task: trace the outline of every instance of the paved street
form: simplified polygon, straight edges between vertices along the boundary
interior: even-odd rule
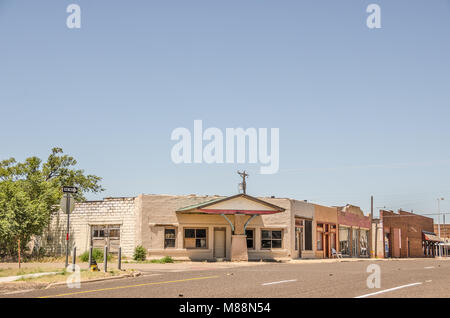
[[[221,267],[216,268],[211,264],[207,267],[188,268],[183,271],[150,271],[139,277],[108,281],[82,284],[81,289],[72,289],[61,287],[2,296],[3,297],[138,297],[277,297],[417,297],[450,297],[450,261],[433,259],[400,260],[292,264],[288,263],[268,263],[243,266]],[[369,275],[366,271],[368,264],[378,264],[381,269],[381,288],[367,288],[366,281]]]

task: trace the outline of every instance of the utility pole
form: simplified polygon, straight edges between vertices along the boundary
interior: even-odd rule
[[[442,197],[437,199],[438,203],[438,234],[439,238],[441,236],[440,229],[440,203],[441,200],[444,200],[444,198]]]
[[[242,184],[241,182],[243,193],[246,194],[246,179],[249,175],[247,174],[245,170],[243,172],[237,171],[237,173],[241,176],[243,181],[242,180]]]
[[[371,205],[370,224],[370,251],[373,252],[372,248],[375,243],[375,253],[374,258],[376,258],[376,232],[377,234],[376,227],[375,228],[375,237],[374,239],[373,227],[374,223],[373,222],[373,194],[371,197]],[[370,258],[370,255],[369,256]]]

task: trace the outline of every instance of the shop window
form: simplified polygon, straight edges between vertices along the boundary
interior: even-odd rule
[[[207,247],[207,230],[205,229],[185,229],[184,232],[184,238],[185,248],[191,248],[206,249]]]
[[[368,255],[368,231],[366,230],[360,230],[360,256],[367,257]]]
[[[247,248],[250,249],[254,249],[254,230],[252,229],[247,229],[245,232],[245,233],[247,237]]]
[[[312,250],[312,221],[310,220],[305,220],[305,250]]]
[[[339,251],[340,251],[342,255],[350,256],[350,229],[346,227],[339,227]]]
[[[165,228],[164,233],[164,248],[175,248],[176,244],[176,232],[175,228]]]
[[[352,229],[352,256],[354,257],[358,257],[359,255],[359,230],[357,229]]]
[[[282,248],[282,231],[280,230],[262,230],[261,233],[261,248],[263,249],[267,249]]]
[[[323,249],[322,234],[323,233],[318,231],[317,234],[317,250],[322,251],[320,250],[324,250]]]

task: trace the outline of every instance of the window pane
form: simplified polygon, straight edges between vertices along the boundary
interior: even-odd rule
[[[119,238],[120,236],[120,230],[118,229],[110,229],[109,234],[109,236],[115,238]]]
[[[266,249],[270,249],[271,247],[271,241],[269,240],[262,240],[261,247],[261,248]]]
[[[195,230],[193,229],[185,229],[185,238],[194,238],[195,236]]]
[[[312,250],[312,229],[312,221],[308,220],[305,220],[305,250]]]
[[[323,249],[322,246],[322,234],[321,232],[317,232],[317,248],[318,250],[322,250]]]
[[[206,248],[206,239],[202,238],[200,239],[196,239],[196,248]]]
[[[165,242],[165,246],[163,247],[168,248],[174,248],[175,246],[175,239],[166,239]]]
[[[253,239],[251,239],[247,238],[247,248],[254,248],[253,243]]]
[[[262,238],[265,239],[270,239],[271,237],[271,232],[267,230],[262,230]]]
[[[197,229],[196,232],[196,238],[206,238],[206,229]]]
[[[175,229],[165,229],[165,238],[168,239],[175,239]]]
[[[280,240],[272,240],[272,248],[281,248],[282,246],[282,241]]]
[[[252,230],[247,230],[245,231],[247,238],[253,238],[254,237],[253,234],[254,231]]]
[[[272,231],[272,239],[281,239],[281,231]]]

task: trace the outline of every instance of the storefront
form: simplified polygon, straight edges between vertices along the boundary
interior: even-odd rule
[[[348,205],[342,207],[338,207],[339,239],[339,250],[344,257],[370,257],[369,248],[369,231],[371,224],[370,217],[366,216],[358,206]]]
[[[428,217],[401,210],[396,213],[392,211],[380,210],[380,215],[383,225],[383,234],[385,250],[384,257],[388,258],[429,257],[433,257],[439,253],[438,246],[440,239],[433,233],[433,219]]]
[[[425,257],[432,257],[439,256],[441,252],[440,248],[440,244],[444,241],[443,240],[439,238],[436,234],[432,232],[422,231],[423,238],[422,245],[423,249],[423,253]]]
[[[337,247],[337,211],[335,207],[328,207],[314,204],[315,209],[316,237],[316,250],[315,254],[317,258],[331,258],[334,249],[335,251]]]

